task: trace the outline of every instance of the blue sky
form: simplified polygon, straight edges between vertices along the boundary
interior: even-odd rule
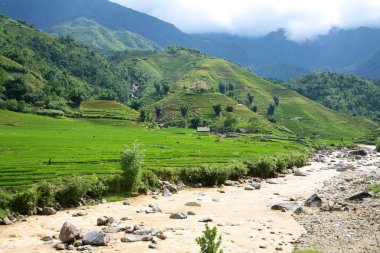
[[[243,36],[260,36],[279,29],[284,29],[288,38],[297,41],[302,41],[326,34],[333,28],[351,29],[363,26],[380,28],[380,0],[110,0],[120,4],[156,17],[173,24],[183,31],[189,33],[226,33]]]

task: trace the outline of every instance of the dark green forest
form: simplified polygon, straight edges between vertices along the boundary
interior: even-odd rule
[[[117,66],[87,47],[77,44],[71,37],[53,37],[35,30],[32,26],[24,22],[12,20],[0,15],[0,96],[1,106],[16,111],[27,111],[34,107],[42,107],[46,109],[59,110],[69,113],[71,109],[79,105],[82,100],[93,99],[106,99],[127,102],[129,98],[131,84],[140,85],[146,79],[145,74],[128,66]]]
[[[282,84],[286,87],[297,92],[334,110],[356,116],[365,116],[377,121],[380,122],[380,104],[379,100],[380,96],[380,82],[369,80],[355,76],[335,73],[321,72],[314,73],[309,73],[297,78],[284,83]]]

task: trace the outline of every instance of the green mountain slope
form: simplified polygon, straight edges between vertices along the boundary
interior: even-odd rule
[[[377,51],[376,53],[367,60],[357,66],[354,72],[355,74],[371,79],[376,80],[380,80],[380,51]]]
[[[15,99],[40,108],[64,110],[68,110],[67,104],[79,104],[82,99],[106,98],[115,99],[126,102],[130,91],[128,69],[121,69],[111,64],[104,58],[86,47],[78,45],[71,38],[56,38],[40,32],[23,23],[9,19],[5,17],[0,17],[0,98],[4,100]]]
[[[310,73],[298,78],[294,79],[284,83],[286,87],[297,92],[334,110],[352,115],[366,116],[380,122],[380,105],[379,101],[380,95],[380,82],[375,82],[354,76],[335,73]]]
[[[206,115],[210,118],[213,112],[212,107],[213,103],[229,104],[237,106],[245,101],[249,93],[254,96],[254,103],[257,107],[259,115],[264,116],[267,112],[268,105],[273,102],[273,96],[280,96],[279,106],[275,109],[274,118],[277,124],[284,126],[289,129],[295,134],[301,136],[319,136],[323,138],[333,138],[337,139],[358,136],[368,132],[378,125],[364,118],[352,117],[336,112],[302,96],[279,85],[270,82],[256,76],[249,71],[226,61],[219,59],[205,56],[196,51],[175,47],[171,47],[165,51],[142,58],[133,59],[124,61],[122,65],[132,65],[136,68],[147,73],[151,77],[146,86],[141,88],[141,100],[149,107],[160,105],[165,112],[176,112],[179,118],[179,104],[189,104],[191,113]],[[158,96],[154,86],[154,82],[168,82],[171,92],[166,96]],[[234,84],[233,99],[219,93],[218,88],[220,83]],[[202,82],[203,92],[193,88]],[[250,111],[251,115],[256,114]]]
[[[62,36],[66,36],[68,35],[79,43],[90,47],[96,51],[101,52],[109,52],[129,50],[160,50],[159,46],[151,40],[147,39],[140,35],[126,30],[110,30],[89,19],[81,17],[70,22],[59,24],[52,27],[48,32]]]

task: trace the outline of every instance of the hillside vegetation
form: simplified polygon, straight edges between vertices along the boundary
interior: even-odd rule
[[[363,118],[352,117],[336,112],[306,98],[279,85],[270,82],[256,76],[249,71],[238,66],[223,60],[206,56],[196,51],[177,47],[170,47],[166,51],[155,54],[150,54],[143,58],[136,58],[123,61],[121,65],[131,66],[147,74],[149,78],[146,85],[139,90],[139,100],[148,108],[160,107],[164,113],[162,117],[167,117],[181,119],[180,108],[181,103],[189,105],[189,115],[198,116],[202,119],[220,118],[213,113],[212,105],[221,104],[225,109],[229,104],[237,109],[233,111],[238,118],[245,114],[246,127],[251,122],[257,123],[263,127],[272,125],[263,121],[265,116],[280,126],[285,126],[284,132],[288,128],[294,135],[337,139],[358,136],[377,126],[375,123]],[[166,95],[156,90],[154,83],[166,83],[170,88],[170,92]],[[274,103],[275,96],[279,96],[279,104],[275,108],[273,115],[268,115],[268,107]],[[233,86],[233,91],[220,92],[219,84],[229,84]],[[247,104],[248,93],[253,96],[253,102]],[[252,107],[257,107],[257,113],[252,111]],[[224,116],[229,115],[225,112]]]
[[[103,53],[112,53],[116,51],[133,50],[149,50],[153,51],[162,49],[157,44],[150,40],[145,38],[138,34],[125,30],[111,30],[93,21],[86,18],[79,18],[72,21],[65,23],[54,25],[48,32],[62,36],[69,36],[79,43],[88,46],[96,51]]]
[[[334,110],[356,116],[364,116],[380,122],[380,105],[379,101],[380,95],[380,82],[371,81],[356,76],[333,73],[325,73],[311,73],[284,83],[285,87],[295,91],[305,96]]]

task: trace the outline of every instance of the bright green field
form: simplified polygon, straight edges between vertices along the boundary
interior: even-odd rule
[[[106,174],[119,172],[119,151],[126,145],[138,142],[145,153],[145,164],[147,168],[154,168],[169,167],[173,168],[194,166],[204,163],[227,163],[233,159],[238,160],[253,159],[266,154],[289,152],[304,149],[304,147],[289,141],[275,140],[267,142],[254,141],[250,135],[236,139],[223,139],[218,143],[214,135],[197,134],[194,130],[173,128],[158,130],[151,130],[135,122],[109,119],[58,119],[28,114],[23,114],[0,110],[0,186],[10,186],[30,184],[37,180],[55,178],[76,173],[89,174]],[[51,157],[52,165],[47,164]]]

